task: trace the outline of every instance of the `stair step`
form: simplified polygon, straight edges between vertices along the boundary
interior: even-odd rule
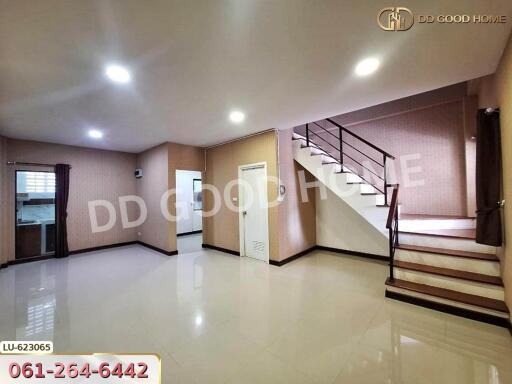
[[[448,249],[438,248],[423,246],[414,245],[400,244],[397,248],[402,250],[422,252],[428,253],[439,254],[450,256],[465,258],[499,262],[499,260],[496,255],[490,254],[481,253]]]
[[[476,220],[476,218],[472,217],[465,216],[447,215],[443,215],[421,214],[414,214],[402,213],[399,218],[405,220]]]
[[[472,272],[462,271],[434,266],[403,261],[395,260],[394,262],[394,266],[400,268],[443,276],[460,279],[472,281],[480,283],[503,286],[503,282],[501,278],[497,276],[493,276]]]
[[[429,285],[411,282],[394,278],[393,282],[389,278],[386,281],[386,285],[397,288],[432,296],[443,299],[483,308],[507,314],[509,313],[508,309],[504,301],[460,292],[443,288],[435,287]]]
[[[438,230],[413,230],[415,231],[400,230],[399,233],[409,234],[414,235],[419,235],[441,237],[453,238],[468,239],[473,240],[476,238],[474,230],[470,229],[440,229]]]

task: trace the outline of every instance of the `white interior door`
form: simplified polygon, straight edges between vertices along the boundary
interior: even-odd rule
[[[257,165],[240,167],[240,173],[241,183],[239,187],[239,199],[241,211],[241,255],[268,262],[269,258],[268,239],[268,202],[266,172],[266,165]]]
[[[202,210],[198,212],[195,208],[194,201],[194,179],[201,179],[201,172],[181,170],[176,170],[176,206],[177,228],[177,234],[192,232],[197,230],[201,230],[202,226],[202,220],[198,220],[203,216],[201,214]]]

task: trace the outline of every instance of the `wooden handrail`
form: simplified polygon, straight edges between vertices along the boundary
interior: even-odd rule
[[[399,185],[395,184],[393,189],[390,207],[389,210],[386,224],[386,228],[389,229],[392,227],[393,220],[395,216],[396,212],[398,208],[398,197]]]
[[[396,158],[395,157],[373,144],[351,131],[337,123],[333,120],[329,118],[328,118],[324,120],[326,120],[330,122],[332,124],[346,132],[359,140],[380,153],[389,158],[394,160]]]

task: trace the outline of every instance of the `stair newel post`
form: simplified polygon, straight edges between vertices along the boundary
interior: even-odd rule
[[[389,262],[390,270],[389,275],[391,283],[394,279],[394,254],[393,235],[393,225],[391,225],[389,229],[389,252],[390,258]]]
[[[342,168],[341,170],[343,171],[343,144],[342,133],[343,131],[341,127],[339,127],[339,142],[340,160],[340,164]]]
[[[387,158],[385,154],[383,154],[383,162],[384,180],[384,205],[387,206],[388,204],[387,194],[388,190],[387,175],[387,163],[386,165]]]
[[[396,248],[399,244],[399,226],[398,205],[396,209],[395,212],[395,240],[394,247]],[[398,204],[398,202],[396,203]]]
[[[307,122],[306,127],[306,144],[308,148],[310,144],[309,141],[309,125]]]

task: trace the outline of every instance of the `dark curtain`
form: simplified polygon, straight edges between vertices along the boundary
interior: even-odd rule
[[[67,210],[69,191],[69,182],[70,166],[66,164],[57,164],[55,168],[56,180],[56,234],[55,257],[60,258],[67,257],[69,253],[67,237]]]
[[[488,112],[483,109],[479,109],[477,117],[477,136],[476,159],[476,189],[477,217],[476,242],[493,246],[501,246],[502,242],[502,228],[500,207],[501,191],[501,154],[499,110]]]

